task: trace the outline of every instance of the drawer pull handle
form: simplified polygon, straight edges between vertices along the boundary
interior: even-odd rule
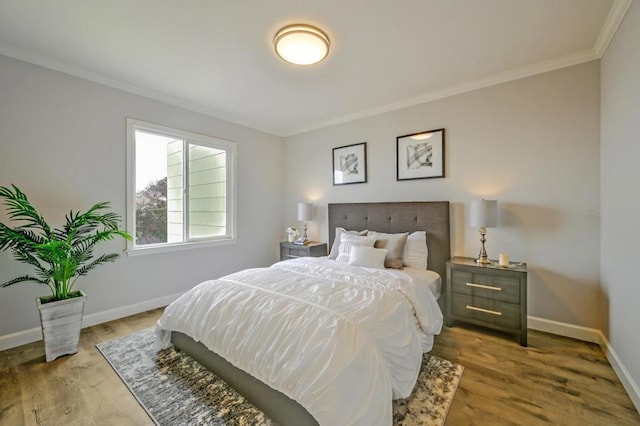
[[[303,256],[291,255],[287,255],[287,257],[292,258],[298,258]]]
[[[500,287],[491,286],[479,284],[471,283],[467,282],[466,285],[472,287],[497,291],[502,291],[502,288]]]
[[[477,311],[494,315],[499,316],[503,315],[502,314],[501,312],[497,311],[490,310],[476,307],[468,305],[466,305],[466,307],[467,309]]]

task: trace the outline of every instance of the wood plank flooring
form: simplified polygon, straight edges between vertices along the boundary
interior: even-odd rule
[[[529,330],[529,347],[523,348],[512,338],[503,334],[465,325],[446,328],[436,340],[432,354],[457,362],[466,367],[447,419],[448,425],[640,425],[640,415],[629,398],[612,368],[598,345],[535,331]]]
[[[523,348],[514,340],[502,334],[466,326],[446,328],[436,340],[432,354],[463,364],[465,370],[445,425],[640,425],[640,417],[598,345],[533,331],[529,332],[529,348]],[[162,310],[158,309],[83,330],[79,354],[60,358],[50,363],[45,363],[42,343],[38,342],[0,352],[0,425],[152,425],[150,419],[108,364],[95,348],[96,344],[154,325]]]

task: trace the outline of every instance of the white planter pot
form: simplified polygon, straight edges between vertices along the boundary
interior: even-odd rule
[[[289,234],[288,237],[288,242],[294,242],[296,239],[296,235]]]
[[[40,298],[36,298],[37,307],[40,313],[42,331],[44,339],[46,359],[47,363],[61,356],[77,353],[79,340],[86,297],[84,293],[80,292],[82,296],[64,300],[46,303],[41,303]]]

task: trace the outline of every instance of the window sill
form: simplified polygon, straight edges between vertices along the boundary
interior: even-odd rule
[[[125,250],[127,256],[134,256],[163,253],[196,249],[219,246],[234,244],[236,243],[236,238],[230,238],[228,239],[212,240],[170,244],[162,245],[156,245],[145,247],[136,247]]]

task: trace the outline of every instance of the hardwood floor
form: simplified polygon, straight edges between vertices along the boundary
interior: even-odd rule
[[[533,331],[529,332],[529,348],[522,348],[514,339],[489,331],[460,326],[446,329],[437,338],[432,354],[463,364],[465,370],[445,425],[640,425],[640,417],[598,345]],[[60,358],[50,363],[45,363],[43,345],[39,342],[0,352],[0,425],[148,425],[152,422],[108,364],[95,348],[97,344],[153,325],[163,310],[159,309],[82,330],[81,347],[79,354]]]
[[[498,333],[465,325],[459,327],[445,328],[436,340],[432,354],[464,365],[465,369],[447,419],[448,425],[640,425],[640,415],[629,398],[612,368],[598,345],[531,330],[528,334],[529,344],[527,348],[521,347],[515,338]]]
[[[95,344],[113,339],[152,326],[163,311],[159,309],[134,316],[84,329],[81,335],[79,353],[59,358],[50,363],[45,363],[43,343],[39,342],[0,352],[0,425],[88,425],[153,425],[153,423],[96,348]]]

